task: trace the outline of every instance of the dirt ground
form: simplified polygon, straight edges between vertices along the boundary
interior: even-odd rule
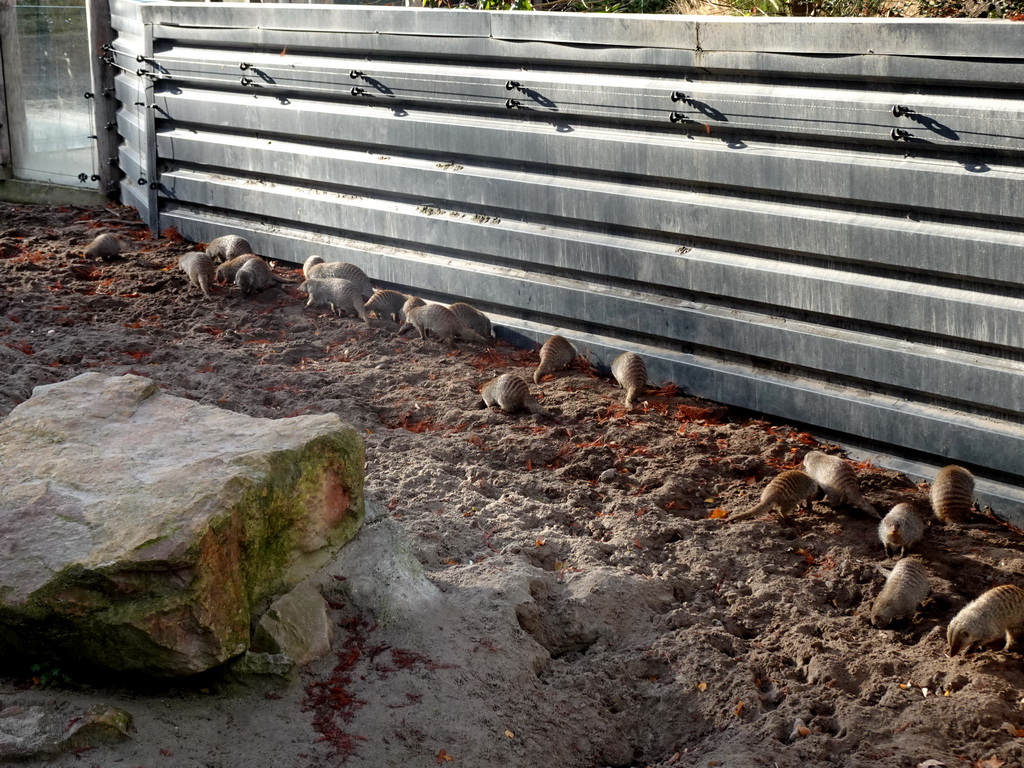
[[[888,566],[871,517],[819,501],[786,524],[768,515],[730,524],[722,518],[750,508],[769,479],[822,445],[806,432],[676,393],[672,385],[650,390],[644,403],[625,409],[621,391],[583,362],[535,387],[536,351],[423,341],[382,320],[364,323],[307,308],[292,284],[245,299],[234,287],[218,287],[210,300],[189,289],[175,259],[191,247],[172,235],[155,240],[125,208],[45,208],[0,204],[0,417],[31,395],[32,388],[92,370],[149,376],[169,393],[267,419],[334,411],[362,432],[368,449],[366,547],[379,545],[382,564],[411,552],[427,576],[403,610],[383,621],[355,598],[340,564],[320,581],[338,624],[334,651],[288,683],[211,679],[140,690],[63,681],[49,687],[27,675],[0,681],[0,711],[41,703],[69,718],[95,701],[122,706],[135,716],[130,741],[50,760],[54,766],[432,766],[596,768],[600,766],[1020,766],[1024,760],[1024,647],[947,658],[945,628],[956,610],[994,584],[1024,582],[1021,535],[983,516],[959,527],[930,524],[916,554],[927,563],[933,592],[914,618],[880,631],[867,620]],[[556,418],[477,409],[479,385],[506,370],[523,374]],[[902,500],[926,501],[927,489],[869,464],[856,465],[865,496],[883,512]],[[122,256],[108,263],[85,260],[80,250],[101,230],[121,238]],[[279,266],[278,274],[298,281],[299,272]]]

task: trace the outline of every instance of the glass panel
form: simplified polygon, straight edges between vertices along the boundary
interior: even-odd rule
[[[13,169],[15,178],[97,188],[94,181],[80,182],[79,174],[93,175],[96,169],[96,143],[88,136],[94,133],[92,106],[83,94],[91,89],[89,46],[84,0],[57,0],[61,5],[46,4],[46,0],[22,0],[12,7],[7,5],[7,14],[14,12],[13,23],[3,24],[4,81],[7,89]]]

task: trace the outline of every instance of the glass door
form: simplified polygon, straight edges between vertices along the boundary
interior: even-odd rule
[[[17,179],[48,182],[91,189],[96,189],[96,147],[92,105],[84,95],[92,90],[85,0],[0,0],[0,54],[6,118],[0,117],[9,147],[6,169]]]

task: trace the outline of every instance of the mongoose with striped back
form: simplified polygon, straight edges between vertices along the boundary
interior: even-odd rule
[[[234,282],[242,291],[243,295],[247,296],[253,293],[261,291],[277,283],[291,282],[274,273],[268,263],[261,258],[257,257],[246,261],[238,270],[235,276]]]
[[[974,478],[970,471],[957,465],[949,465],[939,471],[931,486],[930,495],[933,513],[942,523],[963,523],[970,517],[973,502]]]
[[[207,298],[211,296],[210,287],[214,280],[214,269],[213,262],[209,255],[204,252],[193,251],[180,256],[178,263],[179,269],[187,275],[190,285],[190,290],[192,286],[198,287]]]
[[[647,373],[646,364],[640,356],[632,352],[624,352],[614,359],[611,365],[611,371],[616,381],[626,392],[625,401],[627,406],[631,406],[643,394],[647,384]]]
[[[409,311],[414,308],[426,306],[426,302],[422,299],[416,296],[408,295],[399,312],[398,322],[402,324],[403,327],[399,329],[399,334],[410,327],[406,325]]]
[[[306,306],[329,305],[334,313],[340,316],[352,313],[365,322],[368,322],[362,294],[358,286],[350,281],[339,278],[308,278],[298,286],[298,290],[309,294]]]
[[[799,470],[789,470],[781,473],[771,480],[762,492],[759,503],[748,511],[726,519],[729,523],[757,516],[774,510],[784,518],[801,506],[806,506],[818,490],[817,482],[806,473]]]
[[[304,268],[304,274],[307,278],[338,278],[350,281],[361,291],[364,301],[372,296],[374,289],[367,275],[356,265],[345,262],[325,262],[311,265],[308,269]]]
[[[215,263],[228,261],[244,254],[253,254],[253,249],[245,238],[237,235],[224,235],[213,239],[207,246],[206,252]]]
[[[251,253],[246,253],[235,257],[217,266],[215,270],[215,277],[219,282],[228,283],[233,283],[240,268],[248,261],[260,257]]]
[[[380,317],[386,317],[398,323],[402,322],[401,315],[402,307],[410,297],[406,294],[391,289],[378,289],[365,304],[366,313],[373,313]]]
[[[922,538],[924,530],[924,520],[911,503],[900,503],[891,509],[880,522],[878,528],[878,534],[887,556],[892,557],[894,552],[898,549],[901,557],[905,555],[906,550]]]
[[[103,233],[94,238],[90,243],[83,251],[85,257],[106,261],[117,257],[120,253],[120,245],[118,239],[113,234],[107,233]]]
[[[847,505],[854,506],[877,519],[881,517],[875,508],[863,498],[853,469],[848,462],[839,457],[830,455],[817,451],[811,451],[803,459],[804,469],[817,483],[826,496],[827,503],[831,506]]]
[[[473,330],[481,336],[488,339],[492,338],[492,327],[489,318],[483,313],[471,305],[464,302],[457,302],[452,304],[448,307],[452,312],[464,325]]]
[[[447,307],[439,304],[427,304],[423,306],[415,306],[410,309],[405,310],[405,322],[398,332],[403,333],[413,326],[419,333],[421,339],[426,339],[430,333],[444,343],[451,344],[457,338],[474,343],[489,345],[490,341],[464,325],[459,320]]]
[[[310,277],[309,270],[314,266],[325,263],[325,261],[320,255],[310,255],[305,261],[302,268],[304,278]]]
[[[481,398],[486,407],[498,406],[504,412],[511,413],[521,410],[544,416],[552,416],[550,412],[538,403],[530,392],[527,382],[515,374],[507,373],[493,378],[482,387]]]
[[[950,622],[947,631],[949,656],[956,656],[961,650],[966,654],[972,650],[1005,639],[1003,650],[1008,651],[1024,628],[1024,589],[1011,585],[1001,585],[987,591],[961,609]]]
[[[912,558],[906,558],[899,561],[888,575],[884,586],[874,603],[871,612],[871,623],[876,627],[885,628],[894,620],[912,617],[917,608],[927,598],[931,588],[927,571],[921,562]]]
[[[533,378],[536,383],[540,383],[543,376],[566,367],[574,360],[577,354],[575,347],[564,337],[556,334],[547,339],[541,348],[539,354],[540,361]]]

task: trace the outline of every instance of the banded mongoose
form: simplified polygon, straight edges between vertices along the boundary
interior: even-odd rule
[[[543,376],[566,367],[575,359],[577,353],[575,347],[564,337],[556,334],[546,340],[539,353],[540,361],[533,378],[536,383],[540,383]]]
[[[393,290],[384,289],[375,291],[365,305],[367,313],[374,313],[379,317],[387,317],[401,324],[401,313],[403,305],[410,297],[406,294]]]
[[[398,332],[403,333],[411,327],[417,328],[421,339],[426,339],[429,333],[445,343],[452,344],[455,338],[475,343],[489,345],[489,340],[462,324],[454,314],[445,306],[438,304],[429,304],[422,306],[416,306],[405,311],[405,322]]]
[[[894,620],[912,617],[917,608],[927,597],[931,589],[927,571],[921,562],[911,557],[899,561],[888,575],[886,581],[871,610],[871,623],[876,627],[885,628]]]
[[[514,374],[507,373],[498,376],[486,383],[481,390],[481,399],[486,407],[498,406],[503,412],[512,413],[521,410],[544,416],[552,416],[550,412],[541,406],[531,394],[527,382]]]
[[[225,235],[214,238],[206,247],[206,252],[215,263],[228,261],[244,254],[253,254],[253,249],[246,239],[237,235]]]
[[[214,269],[213,262],[209,255],[204,252],[193,251],[180,256],[178,263],[179,269],[185,273],[190,283],[190,288],[194,286],[199,287],[207,299],[211,296],[210,287],[214,280]]]
[[[298,286],[298,290],[307,293],[309,297],[305,306],[329,305],[334,313],[340,316],[354,314],[367,323],[367,316],[361,292],[357,285],[348,280],[339,278],[309,278]]]
[[[881,517],[875,508],[863,498],[853,469],[842,457],[833,456],[817,451],[812,451],[805,456],[803,463],[805,471],[815,480],[826,495],[827,503],[831,506],[847,505],[854,506],[877,519]]]
[[[1024,627],[1024,589],[1011,585],[1001,585],[987,591],[964,607],[950,622],[947,632],[950,656],[956,656],[961,650],[966,654],[976,647],[980,647],[1005,639],[1003,651],[1009,650]]]
[[[374,289],[367,275],[356,265],[345,262],[330,262],[311,265],[308,269],[304,269],[304,273],[307,278],[338,278],[349,280],[360,290],[364,300],[372,296]]]
[[[289,282],[275,274],[269,264],[260,257],[246,261],[237,271],[234,282],[242,291],[243,295],[247,295],[264,290],[275,283]]]
[[[408,329],[407,320],[408,312],[412,309],[418,307],[426,306],[426,302],[418,297],[409,295],[399,311],[399,316],[398,321],[404,326],[398,331],[401,333]]]
[[[632,352],[623,352],[611,363],[611,371],[616,381],[626,392],[625,402],[627,406],[631,406],[643,393],[647,384],[647,370],[643,359],[638,355]]]
[[[217,266],[215,270],[215,276],[218,281],[225,283],[233,283],[240,268],[248,261],[260,257],[251,253],[246,253],[235,257]]]
[[[932,509],[936,517],[944,523],[963,523],[970,517],[973,502],[974,478],[970,471],[957,465],[949,465],[940,470],[931,486],[930,494]]]
[[[756,516],[775,510],[784,518],[800,507],[806,505],[818,489],[816,481],[807,474],[799,470],[787,470],[771,480],[762,492],[759,503],[751,509],[734,517],[726,518],[730,523]]]
[[[113,234],[107,233],[103,233],[94,238],[84,250],[83,253],[85,257],[106,261],[117,257],[120,253],[120,245],[118,240]]]
[[[915,508],[910,503],[902,503],[897,505],[883,518],[878,527],[878,534],[887,556],[892,557],[894,552],[898,549],[901,557],[905,555],[907,548],[913,545],[922,538],[924,530],[924,523],[922,518]]]
[[[303,276],[307,278],[310,277],[309,270],[314,266],[325,263],[324,259],[318,255],[310,255],[305,261],[302,268]]]
[[[464,325],[473,330],[481,336],[488,339],[492,338],[492,327],[489,318],[483,313],[474,307],[464,302],[457,302],[452,304],[448,307],[452,312]]]

